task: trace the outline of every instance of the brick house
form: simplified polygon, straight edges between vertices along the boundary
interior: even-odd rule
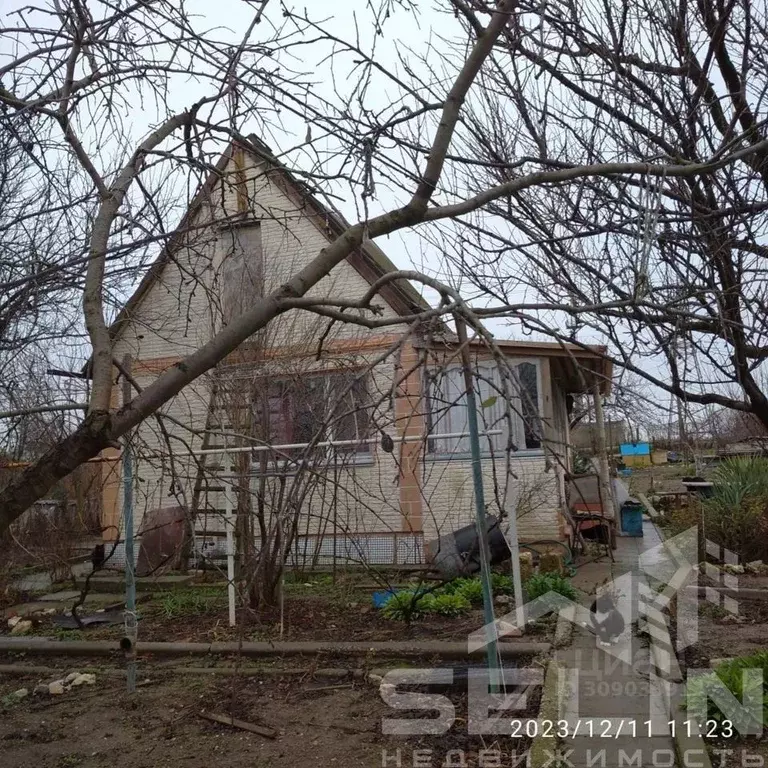
[[[303,311],[291,310],[255,336],[209,376],[200,378],[162,409],[164,428],[151,418],[133,434],[135,459],[134,516],[138,533],[148,512],[171,506],[185,508],[194,520],[197,551],[220,554],[225,529],[226,485],[236,473],[262,503],[268,491],[285,504],[287,476],[296,484],[297,466],[311,466],[312,482],[295,494],[291,558],[326,563],[331,556],[382,563],[420,561],[423,542],[472,522],[473,502],[465,411],[455,337],[446,326],[434,324],[407,334],[399,324],[372,329],[337,322]],[[231,145],[195,197],[178,230],[113,323],[114,357],[128,365],[140,387],[209,339],[221,324],[302,266],[344,229],[343,219],[309,192],[257,139],[250,147]],[[507,364],[499,366],[487,345],[471,342],[483,427],[483,467],[489,510],[497,514],[515,498],[521,540],[564,539],[565,472],[569,462],[568,407],[570,393],[609,388],[611,371],[596,349],[547,343],[496,340],[496,354],[502,353]],[[309,295],[359,299],[376,279],[397,269],[378,246],[369,241],[324,279]],[[121,537],[121,461],[117,449],[105,451],[103,505],[107,539]],[[388,283],[376,299],[382,319],[423,311],[429,305],[409,282]],[[286,516],[274,496],[260,507],[262,532]],[[113,403],[120,403],[119,378],[116,371]]]

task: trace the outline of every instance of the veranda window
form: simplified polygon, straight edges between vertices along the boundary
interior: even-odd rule
[[[541,448],[539,365],[535,362],[523,361],[518,363],[510,363],[506,384],[507,396],[502,378],[502,372],[496,364],[480,362],[473,366],[478,419],[481,432],[499,431],[499,434],[481,437],[481,449],[496,454],[506,452],[508,444],[515,451],[536,450]],[[428,405],[429,452],[436,454],[470,454],[469,437],[444,437],[440,436],[468,432],[466,397],[463,370],[458,364],[429,372],[427,385]]]

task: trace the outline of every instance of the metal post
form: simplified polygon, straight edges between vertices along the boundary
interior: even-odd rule
[[[133,485],[133,464],[129,433],[124,437],[123,450],[123,522],[125,541],[125,581],[126,585],[125,614],[126,659],[127,663],[127,691],[132,694],[136,688],[136,653],[137,631],[136,602],[136,590],[134,564],[134,528],[132,483]],[[122,397],[124,406],[131,400],[131,386],[128,376],[130,369],[130,356],[125,356],[123,360],[123,380]]]
[[[229,625],[234,627],[236,623],[235,580],[235,539],[234,535],[235,519],[233,506],[231,482],[232,478],[228,474],[224,477],[225,511],[227,555],[228,604],[229,608]],[[230,459],[229,454],[225,454],[224,459],[225,470],[230,470]]]
[[[619,512],[615,505],[606,442],[606,434],[602,398],[599,381],[596,374],[594,374],[593,385],[593,398],[595,409],[595,420],[598,445],[598,483],[602,514],[610,518],[613,522],[613,528],[608,530],[610,540],[608,544],[608,551],[613,559],[612,550],[614,546],[613,538],[616,527],[621,522],[617,520]]]
[[[512,493],[512,476],[508,474],[505,489],[506,511],[509,524],[507,539],[507,543],[510,550],[513,580],[513,587],[515,602],[517,627],[524,631],[526,625],[525,612],[525,606],[521,576],[519,543],[516,517],[517,513],[517,498],[511,503]]]
[[[463,319],[457,315],[455,319],[461,354],[465,387],[474,492],[476,525],[480,548],[481,580],[483,596],[484,620],[487,636],[486,655],[490,681],[490,685],[495,689],[500,683],[497,647],[497,635],[493,605],[493,597],[490,570],[490,551],[488,537],[482,474],[478,423],[470,354],[467,339],[466,327]]]

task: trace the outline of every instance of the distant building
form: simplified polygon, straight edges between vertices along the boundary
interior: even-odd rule
[[[597,428],[595,422],[582,422],[573,427],[570,432],[571,445],[575,450],[585,453],[595,453],[597,446]],[[618,446],[628,440],[628,430],[626,422],[622,420],[605,421],[606,441],[610,453],[618,452]]]
[[[630,467],[649,466],[651,463],[651,447],[649,443],[645,442],[640,442],[634,443],[629,442],[620,444],[620,452],[622,461],[625,465]]]

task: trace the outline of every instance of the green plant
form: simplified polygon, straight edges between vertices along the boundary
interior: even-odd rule
[[[578,451],[575,451],[572,455],[572,462],[573,474],[577,475],[590,473],[592,465],[590,457],[585,454]]]
[[[718,721],[726,719],[731,720],[735,729],[743,730],[750,725],[754,727],[768,725],[768,651],[761,651],[751,655],[732,659],[717,666],[713,672],[691,679],[688,684],[687,702],[689,715],[702,715],[706,711],[706,718]],[[724,686],[739,702],[746,704],[750,701],[758,701],[762,702],[761,722],[756,723],[745,710],[724,713],[712,698],[712,693]],[[759,670],[763,676],[749,676],[745,678],[744,673],[749,670]]]
[[[454,594],[437,594],[424,596],[421,600],[421,610],[426,613],[452,617],[464,615],[471,609],[471,603],[464,595],[460,593]]]
[[[765,535],[768,531],[768,461],[760,457],[731,458],[719,466],[713,476],[713,495],[703,502],[704,525],[707,538],[737,553],[743,562],[768,557],[768,546]]]
[[[465,600],[472,605],[481,605],[483,602],[483,595],[482,582],[478,577],[473,579],[462,579],[458,588],[454,591],[452,595],[444,595],[447,596],[457,596]]]
[[[423,594],[417,594],[415,590],[402,590],[392,595],[384,604],[381,610],[383,616],[388,619],[409,622],[423,613],[423,602],[427,596]]]
[[[524,587],[528,600],[532,600],[545,595],[550,592],[554,592],[572,600],[577,599],[577,592],[568,579],[560,574],[552,573],[535,573],[525,582]]]
[[[428,614],[447,616],[457,616],[465,614],[471,609],[471,602],[460,592],[450,593],[439,591],[427,593],[411,590],[402,590],[391,596],[382,607],[382,614],[386,619],[408,622],[421,616]],[[473,580],[464,580],[468,583]]]
[[[163,592],[158,595],[161,609],[165,618],[170,619],[204,614],[218,610],[226,604],[226,595],[223,590],[216,588],[203,588],[197,587],[184,590],[178,590]]]
[[[492,586],[494,595],[500,595],[502,594],[509,595],[513,594],[514,590],[513,582],[511,578],[505,574],[493,573],[492,576]]]
[[[472,578],[458,578],[445,584],[439,591],[440,594],[458,594],[463,596],[473,605],[480,605],[483,601],[482,582],[479,576]],[[491,573],[492,589],[494,595],[509,594],[513,594],[513,583],[511,578],[505,574]]]
[[[699,606],[699,615],[701,616],[708,617],[714,620],[719,620],[728,615],[728,612],[722,605],[703,602]]]
[[[84,761],[84,757],[82,754],[74,753],[60,756],[58,761],[57,768],[74,768],[79,765]]]

